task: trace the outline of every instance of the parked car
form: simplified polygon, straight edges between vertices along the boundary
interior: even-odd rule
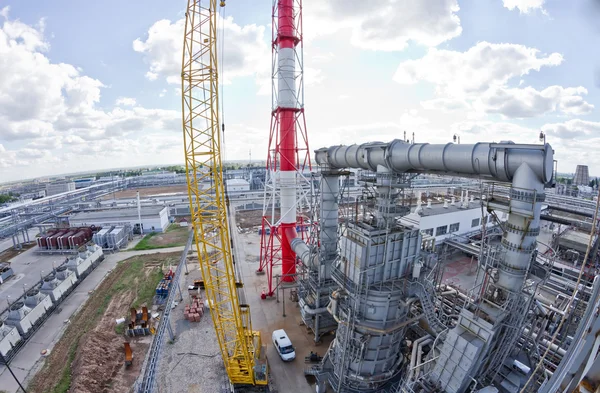
[[[280,356],[283,361],[291,361],[295,359],[295,349],[293,346],[291,341],[286,333],[282,328],[273,332],[272,336],[272,340],[276,350]]]

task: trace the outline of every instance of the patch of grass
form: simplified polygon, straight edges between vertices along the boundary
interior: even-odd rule
[[[133,303],[131,307],[139,308],[143,304],[152,305],[152,300],[155,294],[156,287],[164,275],[161,269],[154,269],[140,284],[138,289],[136,298]]]
[[[115,326],[115,332],[116,334],[121,336],[124,335],[125,330],[126,326],[126,322],[123,322],[123,323],[116,325]]]
[[[157,248],[150,245],[148,243],[152,237],[153,237],[158,233],[154,232],[151,232],[151,233],[145,236],[133,249],[134,250],[147,250]]]
[[[76,354],[77,344],[79,343],[75,343],[70,346],[68,361],[63,371],[61,378],[57,384],[52,391],[52,393],[67,393],[70,387],[71,383],[71,365],[74,360]]]
[[[189,231],[188,227],[181,227],[177,224],[173,223],[166,229],[164,233],[175,234],[181,238],[176,240],[171,243],[165,244],[155,244],[152,240],[152,238],[160,234],[156,232],[152,232],[144,237],[137,245],[131,249],[138,251],[167,248],[183,246],[186,242],[188,237]]]

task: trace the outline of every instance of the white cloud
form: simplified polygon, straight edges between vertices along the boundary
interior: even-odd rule
[[[542,67],[559,66],[564,59],[559,53],[541,54],[537,49],[515,44],[494,44],[486,42],[481,42],[464,52],[431,48],[424,57],[416,60],[409,60],[400,64],[393,79],[400,84],[412,84],[422,81],[434,84],[436,98],[421,102],[422,107],[429,110],[440,110],[447,113],[459,110],[472,108],[478,113],[498,113],[511,118],[533,117],[549,113],[558,113],[570,115],[581,115],[590,113],[594,107],[582,98],[588,91],[582,87],[574,87],[550,86],[540,91],[530,86],[523,86],[524,82],[521,78],[517,84],[524,87],[508,87],[511,80],[522,77],[533,71],[540,71]]]
[[[330,0],[324,1],[306,2],[303,7],[305,12],[304,21],[304,33],[310,39],[320,35],[330,34],[342,30],[350,30],[350,42],[361,49],[388,51],[402,50],[406,47],[409,41],[428,46],[436,46],[460,35],[462,31],[458,14],[459,8],[457,0],[374,0],[370,1],[358,0]]]
[[[4,18],[4,19],[8,19],[9,12],[10,10],[10,6],[6,6],[1,9],[0,10],[0,16]]]
[[[219,18],[218,24],[223,26],[224,49],[219,57],[220,68],[224,65],[224,69],[220,69],[220,78],[227,84],[237,77],[252,76],[270,80],[271,54],[265,35],[265,27],[253,24],[241,26],[235,23],[231,16],[224,19]],[[146,77],[150,80],[156,80],[159,76],[163,77],[171,84],[179,84],[181,80],[182,40],[185,24],[185,19],[181,19],[175,22],[164,20],[157,21],[149,28],[147,37],[143,39],[139,38],[133,42],[133,50],[142,54],[149,67]]]
[[[74,149],[92,140],[96,146],[101,140],[109,140],[119,148],[131,146],[130,140],[137,141],[142,131],[146,136],[153,132],[180,131],[180,113],[175,111],[137,107],[125,109],[120,107],[104,109],[98,108],[101,98],[101,89],[105,87],[101,81],[84,75],[81,68],[66,63],[52,63],[47,56],[50,47],[43,34],[44,24],[43,19],[34,27],[15,20],[8,19],[0,27],[0,105],[0,140],[14,142],[9,145],[4,144],[0,156],[0,167],[26,166],[30,172],[50,167],[56,171],[56,161],[65,161],[59,165],[70,165],[62,158],[69,157],[79,159],[81,155],[73,155]],[[120,97],[116,105],[135,106],[135,98]],[[1,14],[6,18],[9,10],[3,7]],[[52,154],[55,149],[62,150]]]
[[[587,90],[583,87],[571,88],[565,88],[555,85],[539,91],[531,87],[521,88],[510,88],[496,87],[491,89],[484,93],[481,100],[486,112],[491,113],[499,113],[512,118],[517,118],[532,117],[556,111],[572,115],[577,115],[588,114],[593,110],[594,106],[588,103],[581,96],[587,94]]]
[[[435,110],[442,111],[446,113],[450,113],[455,111],[469,108],[469,104],[463,100],[458,99],[446,98],[436,98],[430,100],[422,101],[421,104],[422,107],[427,110]]]
[[[463,143],[470,143],[478,141],[493,141],[498,142],[508,140],[518,141],[521,143],[538,143],[539,131],[508,122],[495,122],[484,120],[478,121],[467,121],[455,123],[450,126],[450,134],[456,134],[460,135]]]
[[[600,158],[590,146],[600,145],[600,122],[587,121],[579,119],[572,119],[564,122],[546,124],[538,128],[528,127],[506,122],[479,121],[469,122],[458,122],[450,126],[450,134],[455,133],[460,134],[462,143],[472,143],[480,141],[497,141],[512,140],[518,143],[530,143],[539,144],[539,132],[540,128],[546,133],[547,139],[555,151],[555,158],[558,162],[559,171],[574,171],[577,164],[583,164],[598,168],[600,164]]]
[[[135,98],[125,97],[119,97],[116,101],[115,105],[130,106],[134,106],[136,105],[136,101]]]
[[[503,0],[504,7],[510,10],[518,9],[520,13],[524,13],[526,14],[536,9],[540,9],[544,12],[543,6],[546,0]]]
[[[162,89],[160,93],[159,92],[159,97],[161,97],[161,98],[165,96],[167,92],[167,89]]]
[[[563,59],[559,53],[553,53],[549,55],[541,55],[537,49],[531,48],[516,44],[494,44],[486,42],[480,42],[465,52],[446,50],[431,48],[423,58],[415,60],[409,60],[401,63],[394,76],[395,81],[402,84],[411,84],[421,81],[429,82],[437,85],[440,92],[456,97],[462,97],[466,95],[480,93],[494,86],[504,86],[512,77],[519,77],[527,74],[533,70],[538,71],[544,66],[556,66],[562,63]]]
[[[572,119],[562,123],[557,123],[547,124],[542,127],[542,129],[547,135],[547,139],[556,138],[568,141],[575,141],[575,140],[584,142],[589,149],[589,139],[593,139],[597,140],[600,139],[600,122],[586,121],[579,119]]]
[[[339,140],[358,142],[360,138],[368,140],[375,138],[391,139],[398,138],[404,131],[409,132],[421,129],[423,125],[430,123],[429,119],[423,117],[419,115],[418,111],[414,109],[403,113],[399,116],[396,121],[381,122],[357,124],[349,124],[335,127],[328,130],[328,136],[334,135],[339,136]]]

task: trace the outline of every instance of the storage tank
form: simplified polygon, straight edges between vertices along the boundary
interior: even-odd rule
[[[61,230],[48,237],[47,242],[47,249],[57,249],[58,247],[57,238],[69,231],[65,230]]]
[[[0,321],[0,352],[4,358],[10,359],[12,357],[14,349],[22,340],[22,338],[18,330],[15,326],[11,326],[6,324],[2,321]]]
[[[69,244],[71,249],[76,249],[80,246],[84,245],[87,241],[91,239],[91,232],[88,227],[86,231],[81,229],[73,235],[69,237]]]
[[[54,273],[52,273],[44,278],[43,283],[40,291],[50,296],[53,303],[58,304],[70,291],[74,286],[77,281],[77,277],[75,273],[70,270],[64,265],[57,268]]]
[[[47,238],[49,237],[44,235],[36,239],[38,247],[38,248],[43,249],[47,249]]]
[[[72,236],[76,232],[71,230],[62,235],[57,238],[57,245],[59,249],[70,249],[68,241],[69,236]]]

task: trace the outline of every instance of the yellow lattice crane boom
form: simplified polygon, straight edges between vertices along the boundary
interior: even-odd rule
[[[190,200],[191,221],[194,229],[198,257],[205,286],[205,291],[227,374],[232,385],[267,385],[267,365],[259,333],[252,330],[249,306],[240,303],[237,292],[242,282],[236,282],[228,220],[228,201],[225,193],[221,157],[221,138],[219,126],[217,47],[217,0],[188,0],[182,66],[182,109],[188,192]],[[224,0],[218,3],[224,7]]]

